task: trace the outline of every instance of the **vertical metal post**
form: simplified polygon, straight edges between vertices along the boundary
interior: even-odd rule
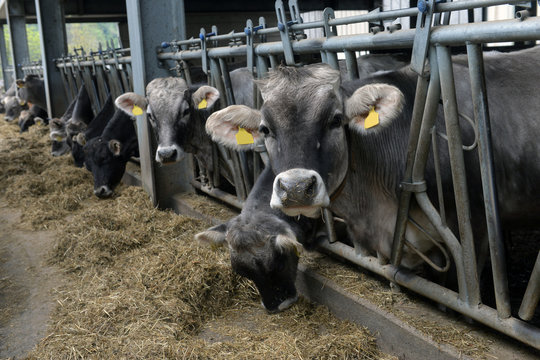
[[[4,25],[0,25],[0,59],[2,67],[2,73],[4,81],[4,88],[7,90],[13,81],[12,73],[8,70],[9,66],[7,55],[5,39],[4,32]]]
[[[540,252],[539,252],[525,293],[518,314],[520,318],[527,321],[532,319],[535,310],[539,302],[540,298]]]
[[[25,60],[29,59],[29,53],[27,41],[26,24],[25,20],[24,1],[22,0],[9,0],[7,3],[7,21],[10,32],[11,40],[11,46],[13,57],[15,78],[20,78],[24,77],[21,65]]]
[[[467,48],[471,85],[471,90],[474,109],[474,115],[478,128],[478,147],[486,217],[487,228],[497,309],[499,317],[508,318],[511,314],[505,256],[505,250],[499,216],[494,165],[491,140],[491,131],[484,71],[482,49],[480,44],[467,43]]]
[[[67,39],[65,27],[64,12],[64,2],[60,0],[35,0],[36,13],[40,39],[40,45],[42,60],[44,85],[46,96],[47,110],[50,117],[57,117],[61,116],[67,107],[67,94],[62,94],[63,84],[62,75],[58,70],[55,65],[54,59],[59,57],[63,54],[67,53]]]
[[[164,38],[177,38],[182,30],[185,34],[184,9],[184,0],[165,0],[160,2],[160,6],[156,6],[155,1],[149,0],[126,0],[129,35],[131,52],[134,92],[145,96],[145,87],[148,82],[155,78],[168,75],[167,70],[159,65],[155,48]],[[170,201],[173,194],[183,191],[193,191],[190,181],[193,176],[193,172],[188,161],[184,161],[164,167],[158,167],[154,160],[156,148],[146,116],[137,116],[137,131],[139,146],[143,188],[148,192],[152,199],[154,204],[164,208],[174,206]],[[168,19],[168,21],[156,21],[156,19]]]
[[[458,118],[458,113],[451,56],[449,48],[445,46],[437,46],[437,55],[441,84],[441,89],[448,141],[450,159],[456,204],[457,215],[459,226],[460,239],[462,250],[463,263],[466,276],[467,296],[462,299],[470,305],[475,306],[480,303],[480,299],[474,241],[470,219],[470,207],[467,186],[460,128]]]

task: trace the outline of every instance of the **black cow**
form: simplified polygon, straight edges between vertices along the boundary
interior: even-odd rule
[[[79,90],[73,110],[70,118],[67,119],[66,124],[66,131],[68,144],[71,146],[72,139],[79,133],[84,131],[87,127],[90,122],[94,118],[94,114],[91,105],[91,101],[84,84]]]
[[[18,124],[20,128],[20,133],[27,131],[29,127],[35,124],[40,122],[46,125],[49,123],[48,119],[48,115],[46,111],[40,107],[34,104],[30,108],[29,110],[23,110],[20,115]]]
[[[257,138],[264,138],[272,166],[276,174],[270,205],[292,216],[301,214],[316,217],[325,206],[345,220],[356,249],[367,254],[377,254],[382,261],[389,260],[398,204],[399,185],[402,178],[417,76],[408,69],[382,74],[360,81],[340,84],[339,72],[324,65],[315,65],[302,68],[282,67],[259,85],[265,102],[260,112],[241,107],[228,108],[214,114],[207,120],[207,129],[215,139],[231,143],[235,132],[221,120],[233,118],[252,123],[247,129]],[[540,111],[540,103],[534,97],[540,75],[536,69],[540,54],[538,47],[514,53],[487,55],[485,61],[487,88],[492,120],[492,129],[501,218],[505,223],[515,220],[537,222],[540,212],[540,127],[530,122]],[[465,155],[472,209],[471,218],[477,240],[484,238],[484,224],[477,154],[469,152]],[[455,83],[460,113],[472,117],[472,104],[469,83],[469,70],[463,62],[454,64]],[[409,224],[406,233],[407,240],[425,253],[433,249],[433,245],[421,231]],[[448,164],[448,149],[442,145],[439,156],[443,165],[442,179],[446,197],[451,195],[451,175]],[[414,202],[410,213],[413,219],[436,239],[441,239]],[[434,168],[431,160],[426,170],[428,194],[436,200]],[[402,265],[409,268],[415,268],[422,260],[406,247]],[[462,127],[464,142],[471,143],[475,134],[466,122]],[[455,209],[447,209],[447,220],[452,229],[457,227]],[[436,130],[444,132],[443,113],[440,105]]]
[[[19,79],[16,80],[16,83],[19,89],[18,96],[23,100],[30,103],[38,106],[43,109],[47,109],[46,98],[45,94],[44,81],[37,75],[30,74],[32,75],[26,75],[23,80]]]
[[[109,95],[103,107],[93,120],[89,122],[85,130],[72,137],[71,146],[71,151],[74,162],[77,167],[81,167],[84,166],[84,161],[85,157],[83,148],[87,141],[100,135],[101,135],[109,121],[113,118],[115,111],[113,100],[111,95]]]
[[[282,311],[295,302],[297,298],[295,283],[299,253],[303,248],[302,244],[310,243],[314,235],[314,220],[303,217],[296,219],[285,215],[278,210],[271,209],[269,205],[274,175],[271,168],[266,168],[261,174],[245,202],[241,214],[224,224],[216,226],[196,235],[194,239],[205,242],[220,243],[226,241],[229,247],[232,269],[240,275],[246,277],[254,282],[261,296],[263,306],[270,312]]]
[[[119,184],[124,173],[127,162],[132,156],[138,156],[138,146],[135,126],[131,117],[121,110],[116,110],[114,115],[105,128],[100,136],[88,140],[84,146],[84,163],[87,169],[92,172],[94,180],[94,194],[101,198],[106,198],[111,196],[115,187]]]

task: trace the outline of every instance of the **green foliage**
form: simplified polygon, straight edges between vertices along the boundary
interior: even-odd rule
[[[119,46],[119,33],[117,23],[112,23],[72,23],[66,24],[66,31],[69,53],[73,53],[73,49],[83,47],[87,53],[91,50],[97,50],[100,42],[106,47],[106,41],[113,40],[115,46]],[[36,61],[41,59],[40,39],[37,24],[27,24],[26,26],[29,55],[29,61]],[[11,52],[11,41],[7,25],[4,29],[4,34],[6,45],[8,62],[9,66],[13,64],[13,60]]]

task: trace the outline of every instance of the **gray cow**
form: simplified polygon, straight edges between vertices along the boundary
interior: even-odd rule
[[[398,204],[399,185],[403,175],[411,115],[415,93],[416,75],[407,69],[383,74],[359,81],[340,84],[339,73],[325,65],[315,65],[302,68],[282,67],[259,85],[265,103],[260,112],[240,106],[230,107],[213,114],[207,121],[207,129],[215,141],[233,145],[234,130],[230,118],[242,121],[255,138],[264,139],[273,169],[276,174],[270,204],[290,216],[302,215],[317,217],[325,206],[347,222],[349,234],[357,250],[367,254],[377,254],[382,261],[389,260]],[[540,127],[530,122],[540,113],[540,103],[534,98],[540,78],[536,69],[540,56],[540,49],[535,48],[509,54],[486,55],[486,77],[492,120],[492,129],[501,218],[504,222],[521,221],[537,221],[540,213]],[[471,217],[477,239],[483,239],[484,222],[477,154],[469,152],[465,154],[472,210]],[[472,118],[472,104],[469,83],[469,70],[465,64],[459,63],[453,65],[460,112]],[[410,224],[406,232],[407,240],[426,254],[433,249],[433,244],[419,231]],[[438,240],[439,235],[414,203],[410,215]],[[431,160],[426,171],[429,198],[436,199],[434,168]],[[414,268],[422,262],[419,257],[406,248],[402,263],[405,267]],[[448,166],[443,166],[442,181],[448,197],[451,193],[451,174]],[[464,143],[471,143],[474,136],[470,126],[462,125]],[[439,107],[437,130],[444,132],[442,106]],[[455,209],[448,209],[448,223],[456,227]],[[448,149],[442,145],[440,157],[443,164],[448,164]],[[374,110],[378,115],[378,121],[369,118]]]
[[[309,244],[314,235],[315,228],[313,219],[302,217],[298,219],[287,216],[278,210],[272,209],[269,205],[272,187],[275,176],[271,168],[267,167],[261,174],[245,202],[241,214],[224,224],[216,226],[196,235],[195,239],[203,242],[218,243],[226,242],[229,248],[232,268],[237,274],[246,277],[254,282],[261,296],[263,306],[271,313],[285,310],[297,300],[295,281],[299,256],[304,244]]]
[[[167,77],[154,79],[146,86],[147,97],[130,92],[119,96],[116,101],[116,105],[127,113],[132,116],[134,105],[146,112],[158,139],[158,146],[155,157],[156,161],[163,164],[177,162],[183,159],[185,153],[192,153],[207,168],[212,168],[212,147],[211,142],[204,129],[206,119],[220,97],[220,93],[216,88],[205,85],[188,86],[186,82],[180,78]],[[249,71],[245,68],[231,71],[231,81],[237,102],[250,106],[253,104],[253,79]],[[199,106],[203,100],[204,104]]]
[[[30,74],[32,75],[26,75],[24,79],[17,79],[16,82],[18,89],[18,96],[23,100],[30,103],[38,106],[43,109],[47,109],[45,94],[44,81],[37,75]]]

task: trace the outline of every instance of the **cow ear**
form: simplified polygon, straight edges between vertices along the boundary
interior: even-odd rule
[[[111,139],[108,144],[108,146],[110,150],[113,154],[115,156],[119,156],[121,152],[122,148],[121,142],[117,140],[113,139]]]
[[[199,88],[194,92],[192,96],[192,100],[194,105],[196,109],[202,109],[211,108],[214,104],[220,97],[219,91],[215,88],[210,86],[204,85]]]
[[[400,114],[403,108],[404,102],[404,98],[403,94],[397,87],[386,84],[370,84],[357,89],[345,102],[345,114],[349,120],[349,124],[352,129],[361,134],[366,134],[377,131],[391,124]]]
[[[288,251],[293,250],[298,257],[303,252],[303,245],[297,241],[296,236],[291,232],[293,231],[288,231],[287,234],[280,234],[275,237],[275,244],[276,250],[282,253]]]
[[[211,136],[212,140],[223,145],[227,148],[240,151],[253,149],[255,144],[262,141],[262,137],[258,130],[260,125],[261,117],[260,111],[251,108],[244,105],[231,105],[224,109],[213,113],[206,121],[206,131]]]
[[[84,146],[86,143],[86,138],[84,134],[84,133],[81,132],[74,136],[73,141],[73,142],[77,142],[79,145]]]
[[[201,243],[208,244],[212,246],[221,246],[226,240],[227,224],[229,223],[225,223],[210,228],[202,232],[195,235],[195,240]]]
[[[148,106],[148,103],[145,97],[142,96],[133,92],[128,92],[119,96],[115,101],[115,105],[130,116],[142,115],[143,112],[145,112]]]
[[[25,86],[25,81],[21,79],[17,79],[16,81],[17,87],[22,88],[26,87]]]

